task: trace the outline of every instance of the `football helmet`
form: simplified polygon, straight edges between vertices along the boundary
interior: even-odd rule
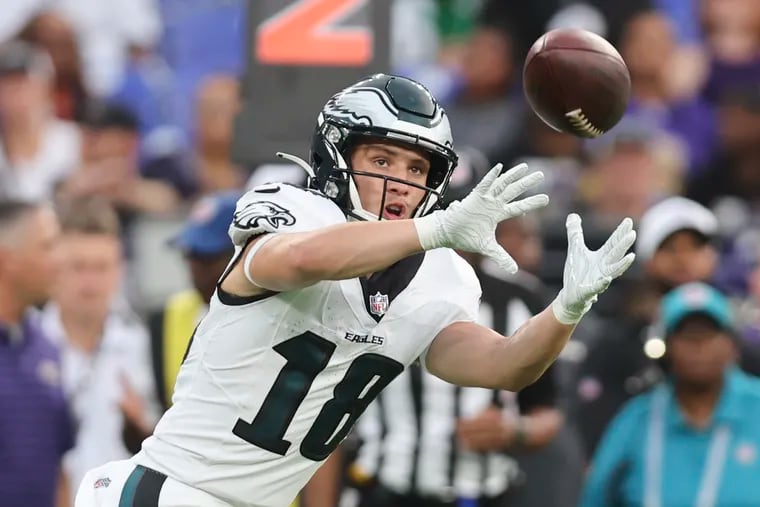
[[[386,189],[389,181],[397,181],[425,190],[425,195],[412,217],[422,216],[435,209],[446,189],[457,162],[449,122],[444,110],[426,88],[413,80],[393,75],[375,74],[344,89],[329,99],[319,114],[311,145],[309,165],[309,185],[335,201],[347,215],[358,219],[371,220],[379,219],[376,214],[362,208],[353,175],[358,174],[385,179],[381,210],[384,206]],[[367,137],[396,142],[423,149],[429,156],[431,165],[425,185],[418,185],[393,177],[353,171],[349,163],[351,149],[363,138]],[[284,156],[294,161],[294,157]]]

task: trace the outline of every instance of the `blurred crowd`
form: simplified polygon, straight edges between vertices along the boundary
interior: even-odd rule
[[[504,332],[515,328],[495,323],[514,299],[524,303],[526,316],[539,310],[561,285],[566,245],[564,218],[571,210],[582,214],[587,243],[595,249],[623,217],[632,216],[638,232],[636,266],[599,299],[553,367],[548,391],[496,404],[494,424],[501,437],[476,449],[507,451],[517,466],[504,468],[498,505],[551,506],[661,505],[629,500],[648,491],[624,465],[640,459],[621,450],[626,439],[648,439],[630,432],[648,427],[648,397],[674,378],[703,382],[695,406],[715,407],[715,397],[731,387],[736,397],[760,397],[753,375],[760,374],[760,12],[754,0],[395,0],[392,5],[392,71],[426,84],[448,111],[460,160],[446,199],[460,199],[496,161],[510,166],[523,161],[544,172],[551,203],[544,212],[501,226],[498,239],[521,265],[517,278],[507,278],[481,259],[471,259],[484,285],[484,317]],[[3,0],[0,14],[0,414],[0,498],[25,506],[70,505],[80,478],[88,469],[135,452],[170,401],[173,382],[191,333],[202,315],[232,250],[226,232],[237,198],[254,183],[277,178],[277,166],[244,167],[231,160],[233,122],[241,103],[238,79],[243,70],[247,3],[242,0]],[[633,85],[629,107],[620,124],[598,139],[583,140],[548,129],[528,108],[521,90],[522,63],[530,45],[546,30],[562,27],[585,27],[612,41],[628,64]],[[334,485],[301,500],[307,505],[403,505],[398,498],[366,503],[361,491],[384,480],[362,454],[373,434],[357,431],[323,481]],[[760,437],[755,430],[736,450],[739,469],[729,474],[743,489],[741,464],[760,472]],[[760,412],[730,410],[719,404],[736,424],[751,424]],[[26,203],[50,203],[57,213],[60,235],[44,210]],[[668,430],[659,430],[666,442],[639,452],[670,452]],[[456,505],[420,496],[411,505]],[[660,466],[678,476],[677,462],[663,458]],[[464,443],[475,429],[459,425],[458,436]],[[50,400],[52,388],[61,390],[61,402]],[[37,498],[13,496],[29,489]],[[536,426],[535,441],[524,438]],[[39,396],[47,401],[30,409]]]

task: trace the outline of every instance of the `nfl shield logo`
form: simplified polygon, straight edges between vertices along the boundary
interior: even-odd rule
[[[379,291],[374,295],[370,295],[369,300],[371,313],[378,316],[382,316],[387,310],[389,304],[389,300],[388,295],[381,294]]]

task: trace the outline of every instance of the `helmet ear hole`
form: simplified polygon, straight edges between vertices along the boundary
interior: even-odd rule
[[[448,161],[438,156],[432,154],[430,161],[431,162],[430,169],[427,180],[427,186],[431,188],[438,188],[446,179],[448,175],[449,169]]]
[[[338,202],[346,202],[348,195],[349,175],[344,172],[335,172],[328,177],[324,185],[323,192],[332,199]]]

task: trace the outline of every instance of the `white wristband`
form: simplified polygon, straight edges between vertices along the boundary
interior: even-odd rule
[[[552,313],[559,323],[566,325],[574,325],[578,323],[591,306],[589,303],[584,309],[579,312],[570,311],[561,301],[561,294],[559,294],[551,304]]]
[[[421,247],[425,251],[441,247],[439,240],[440,223],[437,215],[442,212],[438,211],[430,215],[414,219],[413,221],[415,225]]]
[[[277,235],[272,233],[266,234],[262,237],[257,239],[255,244],[251,247],[246,256],[244,260],[243,271],[244,269],[244,275],[249,282],[253,285],[260,288],[264,288],[256,282],[253,279],[250,273],[250,266],[252,262],[254,256],[260,249],[265,244]]]

